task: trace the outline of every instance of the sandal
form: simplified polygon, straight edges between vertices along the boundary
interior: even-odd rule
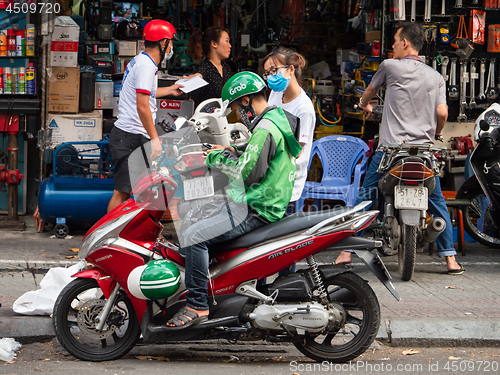
[[[167,330],[176,330],[183,329],[188,327],[208,320],[208,316],[199,316],[195,311],[187,309],[187,307],[183,307],[167,322],[175,325],[175,327],[167,326]]]
[[[464,267],[459,262],[458,264],[460,267],[460,269],[456,270],[449,270],[448,273],[450,275],[460,275],[464,273],[465,271]]]

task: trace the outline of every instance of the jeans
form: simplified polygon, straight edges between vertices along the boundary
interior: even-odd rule
[[[453,242],[453,233],[451,219],[443,196],[441,190],[440,179],[435,177],[435,187],[434,189],[428,198],[429,207],[430,211],[434,216],[443,218],[446,223],[446,229],[437,237],[436,241],[438,250],[437,251],[437,256],[451,256],[456,255],[456,253]],[[373,200],[377,197],[378,191],[378,181],[382,175],[376,172],[384,153],[382,151],[378,151],[374,154],[366,173],[362,187],[358,194],[354,205],[358,204],[363,201],[369,200]]]
[[[254,230],[270,222],[263,218],[250,208],[243,208],[234,202],[230,202],[226,207],[227,211],[224,210],[219,214],[196,223],[189,227],[182,235],[189,244],[182,249],[185,253],[186,258],[185,277],[185,285],[189,291],[186,296],[187,306],[196,310],[208,310],[208,287],[207,289],[208,277],[209,255],[208,249],[210,245],[227,241]],[[232,228],[220,235],[220,228]]]

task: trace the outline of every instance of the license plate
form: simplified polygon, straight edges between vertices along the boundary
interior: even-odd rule
[[[398,186],[395,186],[395,209],[410,209],[427,210],[428,206],[428,189],[424,187]]]
[[[183,182],[184,186],[184,199],[187,201],[202,198],[209,197],[214,195],[214,187],[213,176],[208,176],[206,177],[202,177],[191,179],[186,180]]]

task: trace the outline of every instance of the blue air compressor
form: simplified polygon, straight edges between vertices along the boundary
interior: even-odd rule
[[[108,204],[112,196],[114,187],[112,175],[113,164],[111,158],[108,141],[98,141],[96,142],[69,142],[61,144],[53,151],[52,164],[53,174],[42,181],[39,189],[38,204],[41,217],[45,222],[54,224],[54,233],[56,237],[63,238],[69,234],[69,224],[93,224],[106,214]]]

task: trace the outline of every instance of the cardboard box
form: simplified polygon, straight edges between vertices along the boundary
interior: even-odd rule
[[[118,117],[119,113],[119,97],[115,96],[113,98],[113,111],[112,113],[113,117]]]
[[[54,29],[52,35],[52,41],[68,42],[79,42],[79,37],[80,29],[78,25],[71,17],[67,16],[59,16],[54,21]]]
[[[49,107],[49,112],[78,113],[79,107],[80,74],[80,67],[75,68],[47,68],[47,75],[49,83],[49,99],[48,103]]]
[[[179,117],[186,117],[187,119],[191,118],[194,112],[194,101],[190,100],[175,100],[157,99],[157,103],[156,124],[159,124],[164,121],[173,125],[173,121]]]
[[[92,60],[92,64],[96,72],[96,81],[111,81],[113,72],[113,62],[109,60],[106,56],[94,56]]]
[[[94,111],[87,113],[83,113],[72,115],[63,115],[49,114],[47,120],[48,128],[52,129],[52,142],[54,146],[65,142],[86,141],[99,141],[102,137],[102,111]]]
[[[50,66],[56,68],[61,67],[74,68],[78,67],[78,52],[58,52],[50,51]]]
[[[369,32],[365,32],[365,42],[369,43],[375,40],[381,40],[381,31],[371,31]]]
[[[95,103],[94,107],[97,109],[113,109],[113,82],[95,82]]]
[[[349,60],[349,54],[350,50],[346,49],[337,49],[336,52],[336,64],[339,66],[341,66],[342,62]]]
[[[115,40],[115,42],[116,50],[119,56],[136,56],[137,54],[137,41],[133,41]]]
[[[88,41],[86,41],[85,44],[85,55],[114,55],[115,49],[114,51],[115,44],[111,42]]]
[[[50,53],[50,65],[53,67],[78,67],[78,45],[80,30],[79,26],[68,16],[62,16],[56,18],[54,22],[54,30],[52,34]]]
[[[139,54],[145,51],[145,41],[143,40],[138,40],[137,43],[137,54]]]

